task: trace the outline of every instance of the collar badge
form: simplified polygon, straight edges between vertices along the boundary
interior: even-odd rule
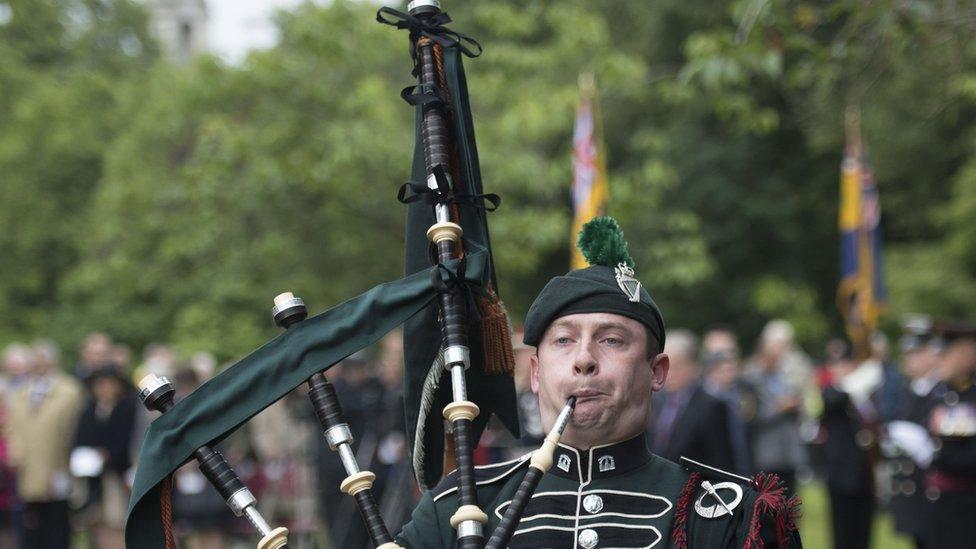
[[[557,463],[557,468],[563,471],[568,473],[571,465],[571,461],[568,455],[564,454],[560,454]]]
[[[600,472],[604,472],[611,471],[615,469],[615,461],[613,457],[609,455],[605,455],[598,458],[598,467]]]
[[[620,288],[628,297],[630,301],[635,303],[640,301],[640,295],[641,283],[634,276],[635,272],[630,266],[622,262],[615,267],[615,278]]]

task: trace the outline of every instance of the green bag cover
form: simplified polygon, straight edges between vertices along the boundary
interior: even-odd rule
[[[125,530],[126,546],[130,548],[165,548],[160,500],[163,480],[190,459],[199,446],[218,443],[255,415],[303,383],[314,373],[327,369],[344,358],[378,341],[387,333],[423,310],[436,298],[435,277],[445,284],[458,271],[456,262],[446,266],[447,270],[432,267],[393,282],[382,284],[323,313],[297,324],[204,384],[151,424],[146,434],[140,453]],[[466,260],[465,281],[481,287],[488,281],[488,255],[483,249],[470,250]]]
[[[425,382],[441,347],[441,334],[438,322],[438,305],[434,301],[404,325],[405,373],[405,413],[408,438],[418,482],[425,488],[434,487],[443,473],[444,427],[441,411],[452,399],[448,372],[433,395],[424,395]],[[480,407],[480,413],[473,423],[472,448],[476,445],[492,413],[496,414],[507,429],[518,438],[520,432],[513,376],[507,374],[489,375],[484,372],[480,323],[477,307],[469,303],[469,342],[471,366],[466,375],[469,399]],[[484,193],[480,171],[461,52],[458,46],[443,47],[445,69],[454,113],[452,134],[458,149],[460,180],[455,182],[458,194],[476,197]],[[426,231],[435,221],[433,208],[421,200],[408,205],[405,250],[406,275],[431,267],[431,258]],[[496,294],[500,295],[496,282],[485,208],[463,201],[458,206],[465,250],[487,249],[488,275]],[[426,168],[420,125],[423,107],[416,108],[416,137],[411,180],[417,182],[426,182]],[[421,416],[421,405],[425,401],[429,406],[425,420]]]

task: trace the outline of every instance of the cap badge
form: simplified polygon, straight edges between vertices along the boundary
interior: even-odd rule
[[[615,267],[615,277],[619,287],[628,297],[631,302],[640,302],[640,293],[641,283],[634,276],[635,272],[630,266],[622,262]]]

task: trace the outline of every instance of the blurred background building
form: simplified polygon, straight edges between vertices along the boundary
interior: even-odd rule
[[[206,0],[146,0],[146,7],[150,17],[150,27],[167,58],[178,64],[184,65],[196,56],[209,51],[208,32],[208,9]]]

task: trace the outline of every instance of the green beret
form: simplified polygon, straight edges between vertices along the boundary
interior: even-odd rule
[[[592,266],[556,277],[549,282],[531,305],[526,317],[524,329],[524,344],[537,346],[551,323],[560,317],[580,313],[613,313],[639,321],[648,327],[662,350],[665,342],[665,328],[661,312],[643,285],[633,277],[633,259],[627,254],[622,232],[612,218],[602,216],[586,224],[580,234],[579,247]]]

